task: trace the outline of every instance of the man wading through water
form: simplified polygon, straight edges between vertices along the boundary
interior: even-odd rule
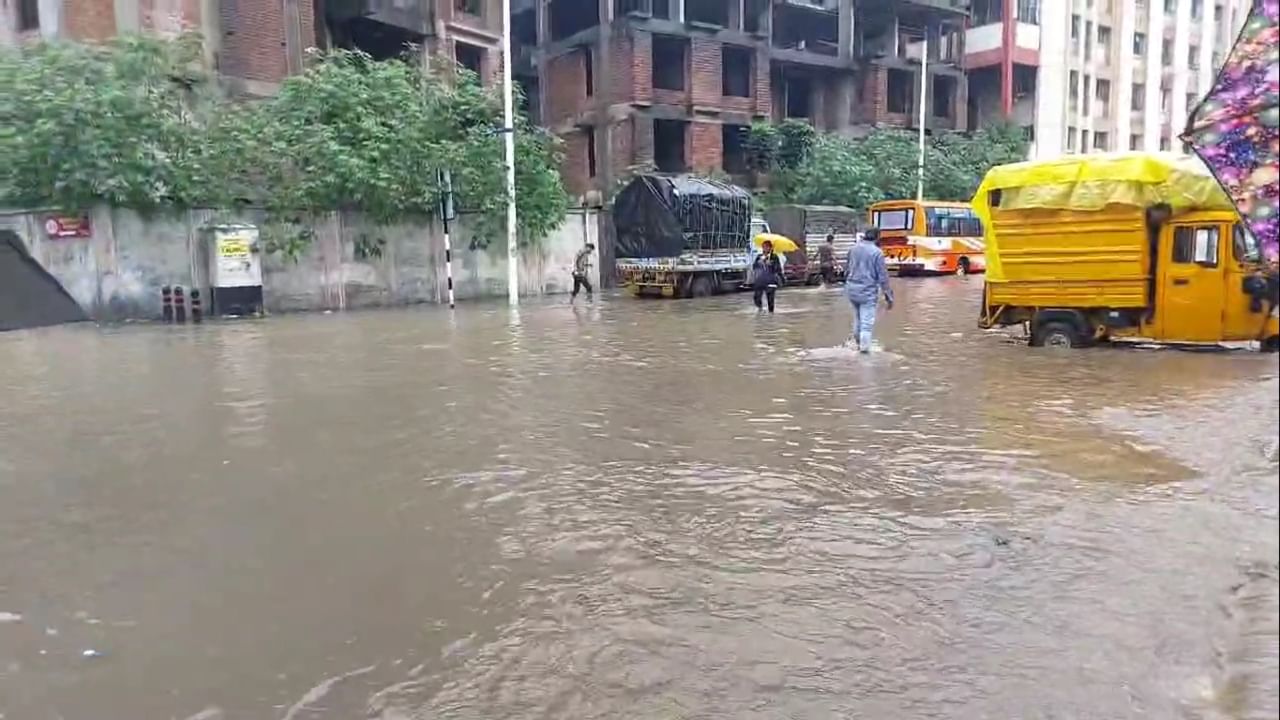
[[[762,296],[767,298],[768,312],[773,313],[775,309],[775,296],[777,287],[781,284],[783,276],[782,266],[778,255],[773,252],[773,244],[766,240],[761,245],[762,252],[755,260],[753,264],[754,275],[753,280],[753,301],[758,310],[763,309]]]
[[[818,248],[819,264],[821,278],[824,286],[829,286],[834,283],[835,273],[834,233],[828,233],[825,240],[825,243]]]
[[[887,310],[893,308],[893,296],[884,255],[878,246],[879,232],[877,228],[869,228],[849,251],[847,259],[845,288],[847,296],[853,308],[852,341],[861,353],[869,353],[871,349],[873,329],[876,321],[876,305],[879,294],[883,293]]]
[[[576,254],[573,271],[573,289],[571,295],[571,304],[575,301],[580,289],[585,289],[588,302],[593,301],[593,288],[588,278],[591,256],[596,247],[589,242]]]

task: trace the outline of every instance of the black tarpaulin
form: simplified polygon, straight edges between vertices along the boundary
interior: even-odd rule
[[[614,201],[613,216],[616,233],[616,256],[623,258],[674,257],[688,251],[701,250],[744,249],[748,247],[752,196],[742,188],[699,178],[642,175],[636,177],[619,192]]]
[[[56,279],[30,256],[20,238],[12,231],[0,230],[0,331],[14,330],[89,320],[87,315]]]

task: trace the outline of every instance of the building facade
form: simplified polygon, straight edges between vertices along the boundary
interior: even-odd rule
[[[975,0],[965,46],[970,85],[968,120],[978,125],[1007,116],[1027,130],[1034,158],[1053,158],[1063,154],[1131,150],[1181,150],[1178,135],[1195,105],[1207,91],[1248,15],[1250,0]]]
[[[31,38],[101,41],[122,34],[143,32],[170,36],[186,31],[197,31],[204,37],[207,66],[214,69],[232,93],[255,96],[272,95],[286,76],[300,71],[307,48],[345,47],[361,49],[380,59],[403,54],[409,46],[468,67],[488,83],[500,76],[501,0],[356,0],[352,2],[333,0],[0,0],[0,43],[15,43]]]
[[[585,196],[605,192],[634,169],[736,175],[746,172],[745,130],[753,122],[799,118],[826,132],[858,133],[878,124],[914,128],[918,122],[921,61],[928,37],[928,129],[965,129],[966,84],[962,64],[966,8],[958,0],[533,0],[515,7],[514,25],[517,41],[514,73],[536,104],[535,119],[563,139],[566,156],[562,175],[569,192]]]

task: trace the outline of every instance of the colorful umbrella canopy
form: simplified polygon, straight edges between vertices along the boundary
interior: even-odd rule
[[[1280,253],[1280,215],[1277,182],[1280,178],[1277,162],[1280,153],[1280,0],[1254,0],[1251,12],[1209,93],[1193,111],[1182,137],[1205,162],[1227,192],[1268,258],[1275,259]]]

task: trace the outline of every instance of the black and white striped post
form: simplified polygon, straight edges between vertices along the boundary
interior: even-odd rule
[[[452,266],[451,223],[455,218],[451,174],[449,170],[442,170],[438,172],[441,188],[441,217],[443,226],[446,267],[448,302],[450,309],[455,309],[455,295]]]

